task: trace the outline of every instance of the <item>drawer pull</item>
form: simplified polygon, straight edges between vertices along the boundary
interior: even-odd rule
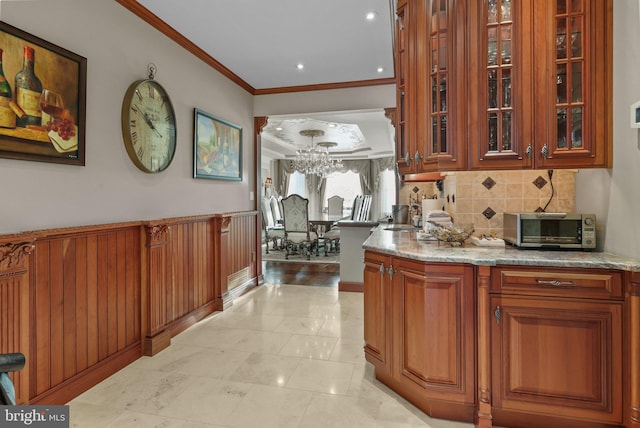
[[[542,280],[538,279],[537,282],[540,285],[551,285],[555,287],[564,286],[570,286],[574,285],[573,281],[569,281],[549,280]]]

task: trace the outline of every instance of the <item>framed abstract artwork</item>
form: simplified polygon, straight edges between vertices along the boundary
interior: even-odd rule
[[[0,157],[7,158],[77,165],[85,165],[85,119],[87,62],[85,58],[0,21]]]
[[[242,181],[242,131],[241,127],[196,108],[194,112],[194,178],[231,180]]]

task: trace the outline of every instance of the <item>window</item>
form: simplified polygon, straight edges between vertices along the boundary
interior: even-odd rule
[[[392,207],[395,203],[396,197],[396,182],[395,171],[391,169],[386,169],[388,170],[381,171],[379,177],[380,178],[379,185],[379,199],[378,197],[380,213],[383,216],[389,216],[392,211]]]
[[[304,174],[297,171],[295,171],[290,175],[288,187],[286,195],[287,196],[294,194],[298,194],[305,198],[308,198],[306,187],[306,182]]]
[[[344,172],[334,172],[328,175],[326,179],[326,185],[323,203],[323,211],[328,205],[328,198],[332,196],[337,195],[344,198],[343,205],[345,209],[350,209],[356,196],[362,193],[359,174],[349,171]]]

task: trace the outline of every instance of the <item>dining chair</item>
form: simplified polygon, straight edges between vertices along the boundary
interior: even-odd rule
[[[9,373],[18,371],[25,367],[26,360],[25,355],[21,353],[10,353],[6,354],[0,354],[0,405],[15,405],[16,403],[15,389]]]
[[[266,247],[265,252],[269,254],[269,242],[272,242],[274,250],[281,248],[283,246],[284,228],[282,224],[279,224],[274,221],[272,206],[270,202],[270,198],[262,198],[262,213]],[[278,240],[280,240],[280,244],[278,244]]]
[[[281,200],[283,211],[284,235],[283,242],[285,250],[285,259],[288,259],[290,254],[303,250],[302,254],[306,255],[308,261],[314,248],[317,256],[319,254],[318,247],[318,235],[311,228],[308,211],[309,200],[297,194],[293,194]]]
[[[363,196],[362,195],[358,195],[354,200],[352,208],[351,219],[352,220],[358,220],[359,218],[359,214],[362,207],[363,200]]]
[[[282,226],[282,212],[280,206],[280,202],[275,196],[271,196],[270,199],[271,210],[273,215],[274,222],[277,226],[278,225]]]
[[[328,211],[327,209],[328,216],[342,216],[343,208],[344,198],[337,195],[334,195],[327,199],[328,207]]]
[[[370,195],[363,195],[362,198],[362,202],[356,219],[354,220],[361,221],[367,221],[369,217],[370,209],[371,208],[372,196]]]
[[[329,231],[326,232],[323,237],[324,239],[324,244],[325,256],[328,256],[329,252],[340,253],[340,228],[336,225],[332,225]],[[358,195],[354,200],[351,211],[351,215],[347,218],[351,220],[355,220],[359,212],[362,205],[362,196]]]

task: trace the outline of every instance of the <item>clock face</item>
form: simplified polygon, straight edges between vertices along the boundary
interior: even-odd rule
[[[168,167],[174,156],[176,144],[176,134],[175,115],[170,99],[162,86],[153,80],[142,80],[133,83],[129,88],[125,96],[122,108],[122,127],[125,146],[130,157],[137,167],[146,172],[153,173],[162,171]]]

